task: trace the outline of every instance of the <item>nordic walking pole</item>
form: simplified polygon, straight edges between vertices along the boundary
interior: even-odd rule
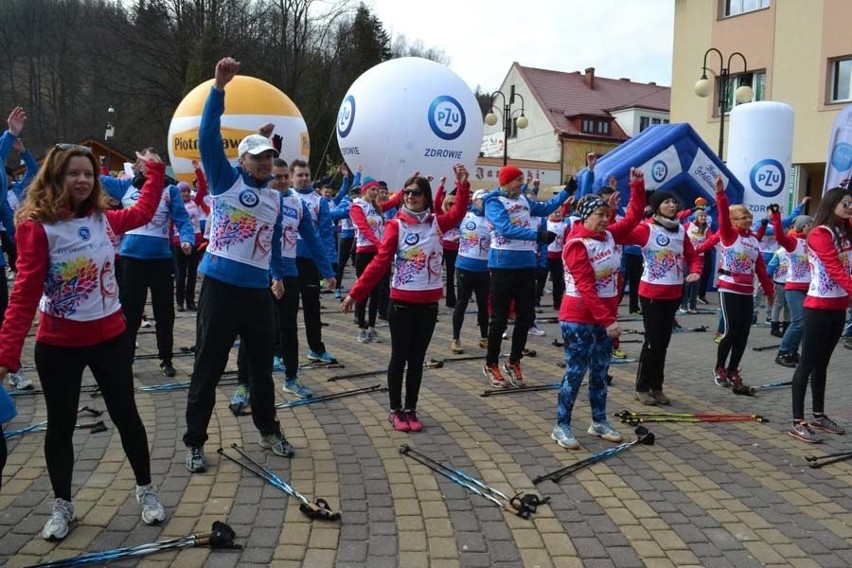
[[[242,549],[242,545],[234,543],[235,533],[231,527],[224,523],[217,521],[213,523],[211,532],[203,533],[130,547],[121,548],[105,551],[85,554],[73,557],[31,565],[26,568],[63,568],[105,563],[126,558],[145,556],[163,551],[195,547],[209,547],[215,550],[238,550]]]
[[[778,381],[776,382],[772,382],[760,385],[753,387],[754,389],[759,390],[764,390],[780,388],[786,387],[792,385],[792,381]]]
[[[16,436],[25,434],[36,431],[45,431],[49,420],[44,420],[35,424],[22,428],[18,430],[8,431],[4,433],[4,438],[8,439]],[[96,410],[88,406],[85,406],[78,408],[77,414],[88,413],[89,415],[97,417],[102,415],[103,411]],[[95,423],[88,427],[94,432],[101,432],[107,429],[101,420],[100,424],[103,428],[102,429]],[[80,425],[76,425],[75,428],[85,428]]]
[[[810,468],[818,468],[835,463],[852,459],[852,450],[849,450],[841,452],[833,453],[822,456],[806,456],[806,460]]]
[[[370,387],[360,388],[322,396],[279,403],[275,405],[278,408],[288,408],[307,405],[356,395],[361,394],[375,392],[384,392],[388,387],[377,384]]]
[[[338,521],[342,518],[340,512],[333,512],[326,500],[317,497],[313,503],[273,472],[252,458],[239,448],[237,444],[232,444],[232,448],[249,462],[244,462],[229,455],[221,448],[217,449],[218,454],[260,477],[284,492],[300,501],[300,511],[309,518],[333,521]]]
[[[534,392],[552,390],[558,389],[562,383],[553,383],[551,384],[537,385],[511,389],[507,388],[485,390],[480,396],[485,397],[508,394],[516,394],[528,392]]]
[[[447,464],[437,461],[405,444],[400,447],[400,453],[405,455],[416,456],[429,463],[428,468],[435,470],[438,468],[448,471],[461,478],[474,484],[482,489],[500,497],[510,503],[517,511],[529,511],[530,514],[535,513],[538,505],[546,504],[550,499],[550,497],[541,498],[533,494],[526,494],[518,493],[513,497],[509,497],[495,488],[491,487],[481,480],[467,474],[460,470],[453,468]]]
[[[593,464],[624,451],[637,444],[648,445],[654,445],[656,436],[645,427],[640,425],[633,431],[637,434],[637,439],[597,453],[583,460],[557,470],[538,477],[533,480],[534,486],[546,480],[551,480],[557,483],[564,477]]]
[[[387,372],[387,368],[374,370],[335,375],[327,379],[327,382],[333,382],[345,379],[352,379],[368,377],[382,374]],[[467,360],[463,358],[458,358],[456,359],[430,359],[430,361],[424,363],[423,368],[426,369],[442,368],[445,363],[458,360]]]

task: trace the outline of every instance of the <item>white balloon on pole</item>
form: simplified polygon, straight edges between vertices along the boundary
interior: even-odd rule
[[[730,114],[730,123],[727,166],[744,187],[743,203],[748,206],[758,220],[762,218],[769,203],[781,204],[782,211],[787,212],[788,198],[787,189],[792,160],[794,113],[792,106],[781,102],[761,101],[736,106]]]
[[[422,176],[432,175],[436,179],[443,175],[453,180],[452,164],[460,162],[472,169],[482,144],[483,127],[479,102],[464,80],[446,67],[430,60],[410,57],[390,60],[373,67],[361,75],[350,87],[340,107],[337,124],[337,138],[344,159],[351,170],[361,166],[364,175],[386,181],[392,190],[400,187],[407,177],[417,170]]]

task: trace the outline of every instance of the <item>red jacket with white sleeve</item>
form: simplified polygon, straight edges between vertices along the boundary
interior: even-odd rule
[[[122,312],[117,302],[117,287],[114,276],[114,249],[99,268],[87,254],[89,242],[99,245],[96,229],[105,223],[107,236],[111,238],[149,223],[161,199],[165,169],[164,164],[150,162],[146,165],[147,177],[138,203],[133,208],[104,211],[103,216],[93,214],[80,218],[73,217],[70,212],[67,219],[47,225],[31,220],[24,220],[17,229],[17,243],[19,252],[18,273],[5,315],[0,346],[0,365],[13,372],[17,370],[24,342],[40,302],[42,306],[35,341],[57,346],[78,347],[95,345],[120,335],[126,328]],[[55,236],[73,224],[81,225],[74,229],[79,236],[73,249],[60,250],[49,244],[59,242]],[[48,296],[47,289],[53,283],[58,292],[53,296]],[[69,261],[58,263],[51,259],[63,254]],[[73,311],[77,308],[85,308],[85,317]]]
[[[442,251],[441,240],[444,232],[456,227],[465,215],[470,199],[470,186],[467,182],[457,190],[457,197],[452,209],[444,215],[428,214],[423,221],[405,214],[403,209],[386,225],[384,237],[377,254],[350,290],[349,295],[357,301],[362,302],[390,267],[392,260],[397,264],[391,283],[390,299],[410,303],[431,303],[439,301],[443,296],[443,284],[439,276],[433,286],[418,286],[402,279],[407,275],[402,265],[410,266],[416,270],[431,270],[434,264],[440,277]],[[400,251],[400,236],[401,226],[403,231],[419,232],[424,234],[411,239],[413,245],[405,251]],[[417,246],[428,241],[435,249],[428,251],[425,258],[420,258],[426,250],[418,250]],[[417,276],[412,274],[412,281],[417,282]]]

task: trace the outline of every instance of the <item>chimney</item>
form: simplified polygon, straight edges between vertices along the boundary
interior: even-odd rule
[[[630,78],[621,78],[618,80],[625,82],[629,82],[631,81]]]
[[[591,89],[595,89],[594,82],[594,78],[595,79],[594,75],[595,67],[589,67],[585,69],[584,76],[584,83]]]
[[[651,86],[655,86],[658,84],[655,82],[649,82],[648,85]]]

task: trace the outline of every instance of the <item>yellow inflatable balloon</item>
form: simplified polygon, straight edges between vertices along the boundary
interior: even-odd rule
[[[256,133],[259,126],[268,122],[276,125],[273,134],[283,137],[281,158],[289,162],[297,158],[308,160],[310,151],[310,142],[306,124],[298,108],[288,96],[271,84],[253,77],[238,75],[225,88],[225,111],[221,118],[221,130],[226,156],[234,163],[238,161],[237,148],[239,143],[245,136]],[[195,87],[181,102],[173,115],[168,134],[169,156],[177,180],[190,182],[195,178],[191,160],[200,160],[198,145],[198,132],[202,110],[214,81],[211,79]]]

